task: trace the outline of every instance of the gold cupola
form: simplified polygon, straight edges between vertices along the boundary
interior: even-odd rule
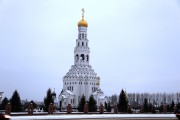
[[[96,84],[97,85],[99,86],[100,84],[99,78]]]
[[[88,24],[86,20],[84,20],[84,12],[85,12],[83,8],[82,11],[82,18],[78,23],[78,27],[88,27]]]

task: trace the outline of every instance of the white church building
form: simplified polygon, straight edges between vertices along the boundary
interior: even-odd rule
[[[72,104],[70,105],[74,108],[77,108],[80,100],[81,100],[82,95],[84,95],[86,99],[87,102],[92,94],[97,103],[97,107],[98,106],[107,102],[107,98],[104,96],[104,92],[100,89],[100,78],[97,74],[92,68],[93,67],[89,64],[90,62],[90,49],[88,45],[89,40],[87,38],[87,31],[88,23],[85,21],[84,16],[84,10],[82,10],[82,18],[78,23],[78,36],[76,40],[76,45],[74,51],[74,65],[72,65],[70,69],[63,78],[63,89],[59,96],[59,101],[61,108],[66,108],[68,104]]]

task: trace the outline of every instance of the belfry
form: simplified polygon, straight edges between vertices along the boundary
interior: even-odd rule
[[[73,108],[77,108],[79,102],[83,94],[88,102],[90,95],[94,95],[93,96],[97,103],[97,107],[98,106],[101,104],[105,105],[104,104],[107,100],[107,99],[104,95],[103,91],[101,90],[99,86],[100,84],[100,78],[95,71],[91,68],[93,67],[89,64],[90,62],[90,49],[88,45],[89,40],[87,38],[87,30],[88,24],[86,20],[84,18],[84,9],[82,9],[82,18],[78,23],[78,36],[76,40],[76,46],[74,50],[74,65],[72,65],[70,69],[63,78],[63,89],[60,94],[59,97],[60,108],[67,108],[65,107],[69,104],[71,104]]]

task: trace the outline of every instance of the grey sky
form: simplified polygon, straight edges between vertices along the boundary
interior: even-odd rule
[[[101,0],[52,0],[0,0],[0,91],[4,91],[4,96],[10,98],[16,88],[19,92],[22,99],[35,100],[42,101],[48,88],[55,89],[58,96],[62,88],[62,79],[73,63],[74,62],[73,55],[75,45],[75,41],[77,37],[77,23],[81,18],[81,8],[85,8],[85,18],[88,23],[88,35],[90,50],[90,63],[94,69],[101,78],[101,87],[107,96],[116,93],[118,94],[122,88],[129,92],[180,92],[179,84],[180,78],[180,2],[177,0],[111,0],[107,1]]]

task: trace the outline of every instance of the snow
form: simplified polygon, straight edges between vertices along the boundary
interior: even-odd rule
[[[62,96],[64,99],[67,98],[65,95],[62,95]]]
[[[65,90],[68,94],[73,95],[74,95],[71,91],[67,90]]]
[[[106,97],[104,96],[99,96],[99,99],[104,99]]]
[[[92,115],[88,114],[89,115],[85,114],[87,115],[83,114],[84,115],[80,114],[82,115],[78,114],[80,115],[76,114],[76,115],[71,114],[71,115],[64,114],[62,115],[47,115],[41,116],[43,115],[39,116],[13,116],[12,115],[11,120],[32,120],[37,119],[35,120],[42,119],[46,120],[51,119],[55,119],[53,120],[58,119],[79,119],[86,118],[84,119],[89,118],[87,119],[92,118],[174,118],[176,117],[175,114],[90,114]]]

